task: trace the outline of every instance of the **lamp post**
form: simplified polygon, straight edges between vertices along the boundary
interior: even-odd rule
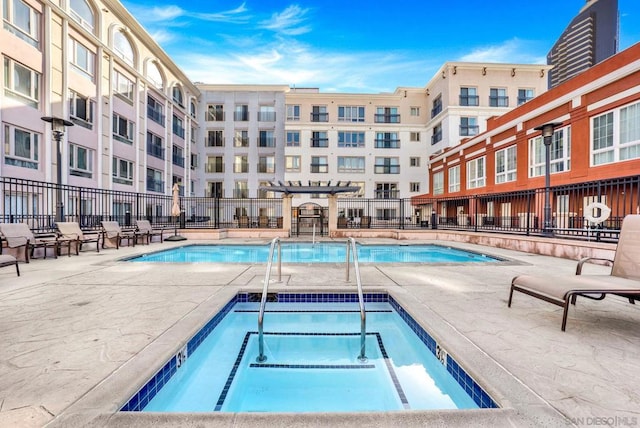
[[[51,124],[51,128],[54,139],[56,143],[57,156],[56,160],[57,164],[56,175],[56,222],[60,222],[64,221],[64,206],[62,192],[62,152],[61,141],[64,134],[65,128],[74,125],[72,122],[55,116],[45,116],[40,119]]]
[[[546,236],[553,236],[550,196],[550,148],[553,138],[554,129],[563,124],[559,122],[553,122],[551,123],[547,123],[534,128],[534,130],[541,131],[545,148],[545,195],[544,212],[543,235]]]

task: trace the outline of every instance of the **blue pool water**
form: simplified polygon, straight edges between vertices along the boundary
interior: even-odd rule
[[[500,261],[499,259],[482,254],[438,245],[357,245],[358,261],[368,263],[481,263]],[[211,262],[261,263],[267,262],[270,245],[189,245],[143,255],[128,260],[136,262],[188,262],[192,263]],[[288,243],[282,243],[281,250],[283,263],[341,263],[346,261],[346,243]]]
[[[498,407],[495,403],[445,350],[444,346],[438,344],[390,297],[384,293],[367,294],[367,320],[366,361],[359,361],[360,343],[360,318],[356,294],[296,294],[280,293],[276,302],[268,302],[264,321],[266,362],[256,362],[258,354],[257,320],[259,304],[241,294],[213,319],[137,393],[123,406],[122,411],[189,412],[296,412],[383,411],[417,409],[468,409],[482,407]]]

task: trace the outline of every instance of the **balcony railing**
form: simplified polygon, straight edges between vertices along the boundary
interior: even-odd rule
[[[461,125],[460,128],[460,135],[463,136],[474,136],[478,134],[479,132],[479,126],[475,125]]]
[[[436,144],[442,140],[442,131],[440,131],[434,133],[431,138],[431,143],[432,145]]]
[[[328,122],[329,114],[326,112],[312,112],[311,115],[311,122]]]
[[[258,112],[258,121],[265,121],[272,122],[276,121],[276,113],[274,112]]]
[[[509,105],[509,97],[507,96],[490,96],[489,99],[489,106],[494,107],[508,107]]]
[[[479,106],[479,96],[475,95],[460,95],[460,106]]]
[[[224,173],[224,164],[222,163],[208,163],[206,164],[205,165],[205,172],[208,173]]]
[[[400,114],[376,114],[375,113],[374,118],[375,123],[400,123]]]
[[[310,166],[310,172],[313,173],[328,173],[328,166],[327,164],[323,164],[311,163]]]
[[[311,147],[318,148],[324,148],[328,147],[328,143],[329,139],[327,138],[311,138]]]
[[[148,118],[157,123],[164,126],[165,122],[165,116],[162,112],[161,110],[155,109],[149,106],[147,108],[147,114]]]
[[[147,143],[147,154],[154,157],[164,160],[165,158],[165,154],[164,156],[165,149],[161,146],[155,144],[149,143]]]
[[[388,139],[384,138],[386,139],[376,139],[375,142],[375,148],[399,148],[400,146],[400,140],[398,139]]]
[[[186,157],[173,155],[172,161],[173,165],[175,165],[184,168],[185,162],[185,158]]]
[[[374,173],[379,174],[399,174],[400,172],[400,166],[398,165],[375,165],[374,172]]]
[[[147,191],[162,193],[164,192],[164,181],[147,178],[147,187],[146,185]]]
[[[184,138],[185,134],[185,128],[175,123],[174,123],[172,128],[173,132],[173,134],[181,138]]]
[[[247,111],[234,111],[234,121],[249,121],[249,112]]]

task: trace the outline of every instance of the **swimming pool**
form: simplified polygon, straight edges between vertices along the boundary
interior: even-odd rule
[[[257,311],[256,294],[240,293],[215,316],[122,407],[122,411],[187,412],[310,412],[381,411],[411,409],[496,408],[497,404],[435,340],[420,326],[387,293],[367,293],[367,361],[359,362],[359,313],[357,309],[357,295],[352,293],[310,294],[277,293],[267,305],[268,312],[265,316],[265,344],[267,359],[265,363],[256,363],[258,352],[256,335]]]
[[[486,263],[501,261],[498,258],[479,253],[438,245],[364,245],[358,244],[357,248],[359,261],[366,263]],[[171,262],[178,263],[182,262],[197,263],[213,262],[232,263],[266,263],[269,253],[269,245],[188,245],[181,247],[145,254],[127,260],[135,262]],[[282,261],[286,263],[344,263],[346,258],[346,243],[328,242],[314,243],[282,242]]]

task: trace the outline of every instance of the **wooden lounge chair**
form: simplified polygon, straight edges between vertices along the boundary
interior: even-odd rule
[[[2,248],[3,246],[2,239],[0,236],[0,267],[4,267],[8,266],[15,265],[16,269],[17,275],[20,276],[20,273],[17,259],[14,256],[6,254],[2,254]]]
[[[555,277],[546,276],[523,275],[517,276],[512,280],[508,304],[509,308],[512,302],[513,292],[518,291],[559,306],[563,307],[563,315],[561,329],[565,332],[569,304],[575,304],[577,296],[600,300],[604,299],[607,294],[613,294],[628,298],[631,303],[640,298],[640,215],[629,215],[624,218],[614,259],[608,261],[612,263],[611,273],[607,275],[582,275],[582,269],[585,262],[591,260],[607,260],[595,258],[584,258],[578,262],[575,276]]]
[[[148,220],[136,220],[137,231],[140,237],[146,238],[147,244],[149,244],[152,240],[153,236],[160,236],[160,242],[163,242],[164,238],[163,237],[164,232],[164,228],[154,228]]]
[[[115,244],[116,249],[119,249],[121,245],[123,240],[126,240],[130,246],[135,246],[137,239],[140,235],[137,231],[123,231],[117,221],[103,221],[101,222],[103,234],[102,241],[102,248],[105,248],[105,243],[107,239],[112,240]]]
[[[75,244],[77,255],[82,248],[83,244],[96,242],[96,251],[99,252],[100,244],[100,232],[88,232],[81,230],[78,222],[57,222],[56,226],[59,236],[66,239],[71,239]]]
[[[0,223],[0,230],[10,248],[16,248],[25,245],[25,262],[29,263],[30,258],[33,258],[35,250],[41,248],[44,253],[44,258],[47,258],[47,249],[53,249],[54,258],[57,258],[60,243],[55,235],[51,235],[36,237],[26,223]]]

